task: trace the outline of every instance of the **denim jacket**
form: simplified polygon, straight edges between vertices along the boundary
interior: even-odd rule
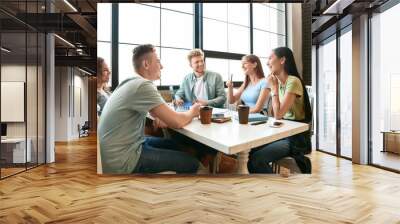
[[[208,105],[214,107],[219,107],[219,108],[223,107],[226,101],[226,95],[224,89],[224,85],[223,80],[221,75],[215,72],[210,71],[206,70],[204,75],[203,81],[206,82],[208,98]],[[186,102],[193,102],[195,99],[194,90],[194,86],[196,82],[196,77],[193,72],[187,75],[186,75],[180,86],[179,90],[175,93],[175,98],[184,100]]]

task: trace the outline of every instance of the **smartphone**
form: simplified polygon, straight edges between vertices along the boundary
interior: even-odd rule
[[[250,123],[250,125],[257,125],[266,123],[266,121],[260,121],[256,122]]]
[[[275,121],[272,123],[272,126],[277,127],[279,127],[283,125],[283,122]]]

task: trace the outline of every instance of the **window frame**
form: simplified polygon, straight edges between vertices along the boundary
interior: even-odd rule
[[[212,58],[232,60],[240,60],[245,54],[226,52],[220,51],[204,50],[203,45],[203,3],[193,3],[193,14],[194,18],[193,21],[194,25],[193,30],[193,48],[199,48],[203,50],[205,54],[205,60],[207,57]],[[119,74],[118,67],[119,63],[118,56],[119,50],[118,50],[120,42],[119,44],[118,32],[119,26],[118,22],[119,18],[119,9],[118,7],[119,3],[112,3],[112,11],[111,15],[112,19],[111,28],[112,32],[111,39],[111,47],[112,45],[111,53],[112,57],[111,62],[111,66],[113,69],[112,80],[112,84],[111,89],[114,90],[118,86],[119,82]],[[253,33],[254,29],[253,22],[253,3],[249,3],[249,30],[250,28],[249,37],[250,42],[249,45],[251,55],[254,51],[254,38]],[[284,7],[284,17],[285,23],[284,27],[285,33],[284,35],[280,34],[285,38],[284,42],[287,47],[287,5],[285,2]],[[161,80],[160,84],[156,86],[161,89],[169,88],[169,85],[163,85]],[[175,11],[177,10],[163,8],[161,3],[160,10],[166,10]],[[234,82],[234,86],[240,86],[243,82]],[[180,85],[173,85],[173,88],[178,88]],[[275,9],[282,12],[283,10],[277,8]],[[155,46],[161,48],[164,46]],[[182,13],[189,14],[186,12],[180,12]],[[161,25],[160,27],[160,33],[161,31]],[[144,4],[142,3],[136,3],[139,4]],[[181,48],[175,48],[178,49],[183,49]]]
[[[367,63],[368,69],[367,67],[368,87],[367,85],[368,93],[367,99],[368,115],[367,113],[368,121],[368,134],[367,138],[368,146],[367,152],[368,156],[368,165],[381,169],[397,173],[400,173],[400,170],[392,168],[388,166],[374,162],[374,152],[373,129],[373,117],[374,115],[372,111],[373,105],[373,86],[372,82],[374,74],[373,71],[373,36],[372,32],[374,29],[373,25],[372,25],[375,14],[381,14],[390,9],[400,4],[397,0],[389,0],[373,10],[368,12],[368,27],[367,32],[368,44]]]
[[[332,41],[336,41],[336,62],[335,60],[336,66],[336,109],[335,107],[336,113],[336,152],[332,153],[320,148],[319,145],[319,135],[320,121],[316,118],[316,149],[317,151],[325,153],[352,161],[352,158],[347,157],[342,155],[341,148],[341,119],[340,114],[341,110],[340,106],[341,102],[341,93],[340,89],[341,79],[340,80],[341,72],[341,65],[340,67],[341,54],[340,50],[341,36],[348,32],[352,32],[352,23],[350,23],[343,28],[338,30],[333,34],[325,38],[318,41],[316,45],[316,106],[316,115],[318,116],[319,109],[320,97],[318,90],[320,82],[319,77],[320,77],[319,70],[319,48],[321,44],[326,44]]]

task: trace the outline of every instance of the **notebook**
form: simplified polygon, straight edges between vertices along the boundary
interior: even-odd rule
[[[259,121],[264,121],[268,120],[268,116],[263,115],[259,113],[251,113],[250,115],[249,113],[249,117],[248,121],[250,122]],[[235,118],[233,119],[239,120],[238,113],[235,113],[233,117]]]
[[[192,105],[192,103],[190,102],[183,102],[185,103],[181,106],[177,106],[175,109],[175,111],[180,112],[184,112],[189,110]]]

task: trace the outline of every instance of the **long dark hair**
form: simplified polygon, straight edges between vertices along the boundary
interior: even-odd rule
[[[302,89],[303,87],[304,101],[304,105],[305,117],[303,122],[308,123],[310,123],[312,119],[312,114],[310,102],[307,90],[306,89],[303,81],[299,74],[292,51],[289,48],[285,47],[278,47],[273,50],[274,54],[279,58],[285,57],[284,69],[287,74],[290,75],[297,77],[301,81]]]
[[[260,59],[255,55],[251,54],[249,55],[244,55],[242,59],[248,62],[253,63],[257,63],[257,67],[256,65],[255,70],[257,78],[261,79],[265,77],[262,66]],[[246,88],[250,82],[250,79],[248,75],[246,75],[245,82],[245,86],[244,87]]]

